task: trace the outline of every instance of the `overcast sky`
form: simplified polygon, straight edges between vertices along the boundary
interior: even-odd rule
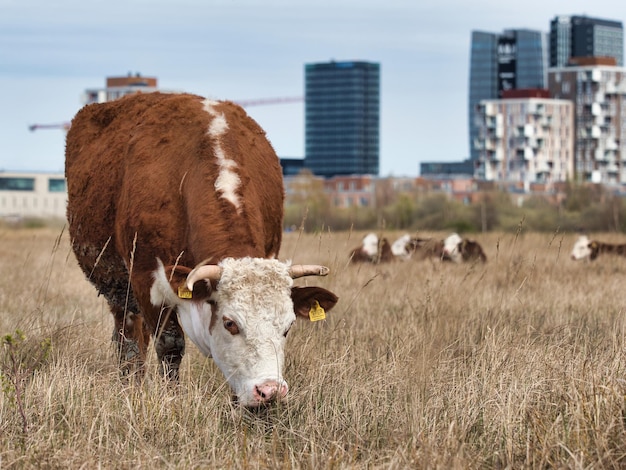
[[[508,28],[527,28],[548,31],[550,20],[556,15],[581,15],[626,21],[626,3],[613,0],[582,1],[530,0],[515,3],[498,0],[165,0],[0,0],[0,170],[63,171],[65,133],[58,129],[29,132],[28,126],[35,123],[59,123],[70,121],[82,105],[81,94],[88,88],[103,88],[107,76],[123,76],[130,72],[158,78],[161,89],[191,92],[218,99],[242,100],[304,96],[304,63],[354,59],[381,63],[381,126],[380,175],[417,176],[421,161],[460,161],[468,157],[467,106],[471,30],[498,32]],[[249,107],[247,112],[262,125],[280,157],[304,157],[304,104],[292,103]]]

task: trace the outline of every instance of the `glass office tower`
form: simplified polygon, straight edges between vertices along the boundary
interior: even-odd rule
[[[468,113],[469,140],[470,160],[477,160],[479,151],[475,146],[478,135],[478,129],[476,121],[476,109],[481,100],[501,98],[502,91],[514,89],[545,88],[546,80],[548,56],[547,51],[547,34],[540,31],[521,29],[515,30],[506,30],[502,33],[493,33],[478,31],[472,31],[470,62],[470,71]]]
[[[623,22],[593,18],[583,16],[557,16],[550,22],[550,67],[565,67],[571,57],[614,57],[618,66],[623,66]]]
[[[340,62],[332,61],[328,63],[305,64],[305,167],[311,170],[315,175],[327,177],[338,175],[367,174],[375,175],[379,173],[380,73],[380,67],[378,63],[344,61]]]

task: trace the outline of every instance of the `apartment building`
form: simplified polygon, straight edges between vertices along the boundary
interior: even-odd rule
[[[553,97],[572,101],[574,108],[575,129],[574,142],[574,166],[576,181],[599,183],[611,185],[626,183],[626,68],[606,64],[616,64],[614,60],[588,58],[570,61],[571,66],[549,69],[548,86]]]
[[[573,163],[574,151],[572,138],[574,134],[573,105],[569,100],[547,98],[548,94],[546,90],[533,92],[529,90],[526,98],[523,92],[505,94],[502,100],[484,100],[477,106],[475,118],[478,132],[475,145],[478,150],[475,176],[480,179],[491,181],[504,181],[521,183],[527,189],[534,183],[549,183],[564,182],[573,176],[574,167]]]

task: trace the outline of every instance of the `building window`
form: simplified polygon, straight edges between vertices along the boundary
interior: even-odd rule
[[[65,179],[59,178],[51,178],[48,182],[48,191],[51,192],[65,192],[66,188]]]
[[[25,178],[17,177],[0,177],[0,190],[11,191],[34,191],[35,178],[31,178],[23,177]]]

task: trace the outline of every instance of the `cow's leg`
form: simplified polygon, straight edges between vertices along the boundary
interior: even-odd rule
[[[142,316],[128,310],[115,305],[111,305],[111,311],[114,317],[114,328],[112,337],[112,341],[116,343],[119,362],[121,371],[125,375],[135,372],[143,373],[143,367],[150,338],[149,334],[146,330]]]
[[[180,365],[185,352],[185,341],[183,332],[178,322],[175,310],[172,308],[163,307],[158,313],[157,318],[157,322],[153,325],[155,348],[162,372],[165,377],[174,380],[178,380]]]

